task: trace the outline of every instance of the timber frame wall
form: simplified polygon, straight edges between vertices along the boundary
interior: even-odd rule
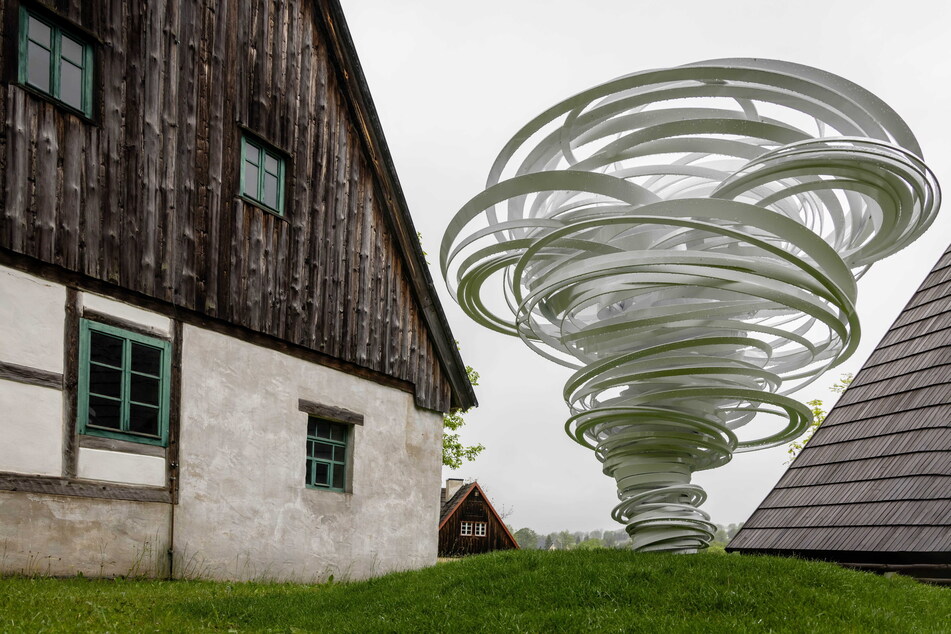
[[[141,4],[117,0],[25,0],[0,6],[3,38],[0,54],[4,92],[0,105],[5,131],[0,142],[0,263],[152,308],[187,322],[212,327],[414,392],[417,406],[439,411],[475,405],[475,397],[434,290],[337,0],[222,2],[214,0],[152,0]],[[90,120],[47,100],[17,83],[18,5],[59,17],[85,35],[95,48],[94,109]],[[288,155],[285,216],[281,218],[238,197],[242,132],[250,132]]]

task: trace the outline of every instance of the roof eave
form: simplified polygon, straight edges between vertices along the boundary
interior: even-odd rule
[[[476,396],[438,296],[418,238],[377,114],[374,104],[341,7],[338,0],[317,0],[323,26],[344,79],[341,83],[353,107],[359,134],[363,141],[385,199],[384,206],[407,265],[410,279],[441,364],[451,387],[453,408],[468,409],[478,405]]]

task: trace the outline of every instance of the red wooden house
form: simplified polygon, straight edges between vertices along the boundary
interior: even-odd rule
[[[477,482],[463,484],[461,480],[448,479],[446,488],[442,490],[442,508],[439,526],[439,539],[438,556],[449,557],[483,553],[497,550],[518,549],[517,543]]]

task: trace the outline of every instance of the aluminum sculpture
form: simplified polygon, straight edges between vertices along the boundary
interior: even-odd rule
[[[841,77],[810,67],[774,60],[722,59],[632,74],[592,88],[551,107],[517,132],[492,165],[486,188],[454,216],[442,241],[440,264],[454,297],[472,318],[494,331],[517,336],[540,355],[576,370],[563,389],[571,414],[564,428],[575,441],[594,450],[605,474],[617,480],[619,502],[611,515],[626,525],[636,549],[692,552],[709,544],[715,529],[700,507],[707,494],[690,479],[693,472],[727,464],[734,452],[776,446],[799,436],[812,421],[809,408],[787,396],[851,355],[857,346],[856,281],[872,263],[907,246],[930,226],[939,207],[939,188],[911,131],[895,112],[874,95]]]

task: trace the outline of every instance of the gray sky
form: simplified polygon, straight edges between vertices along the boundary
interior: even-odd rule
[[[438,0],[341,0],[413,218],[433,265],[438,261],[438,244],[451,216],[483,187],[492,160],[515,131],[535,115],[571,94],[630,72],[723,57],[770,57],[816,66],[856,82],[885,100],[904,118],[919,139],[927,162],[944,184],[951,183],[951,67],[947,56],[951,3],[921,1],[680,1],[676,2],[492,0],[475,3]],[[478,479],[499,510],[511,511],[506,522],[541,532],[621,528],[609,516],[617,500],[613,480],[603,475],[592,453],[571,441],[562,429],[568,412],[560,393],[568,373],[530,352],[520,341],[481,328],[464,315],[449,296],[436,266],[430,268],[464,359],[483,376],[477,394],[482,406],[466,415],[465,442],[481,442],[488,448],[479,459],[443,476]],[[951,213],[943,211],[929,232],[912,247],[876,265],[860,283],[859,313],[863,324],[863,344],[854,357],[796,397],[832,401],[827,389],[842,372],[857,371],[951,239]],[[720,524],[744,521],[785,471],[784,448],[737,455],[729,465],[694,477],[710,494],[703,508]]]

